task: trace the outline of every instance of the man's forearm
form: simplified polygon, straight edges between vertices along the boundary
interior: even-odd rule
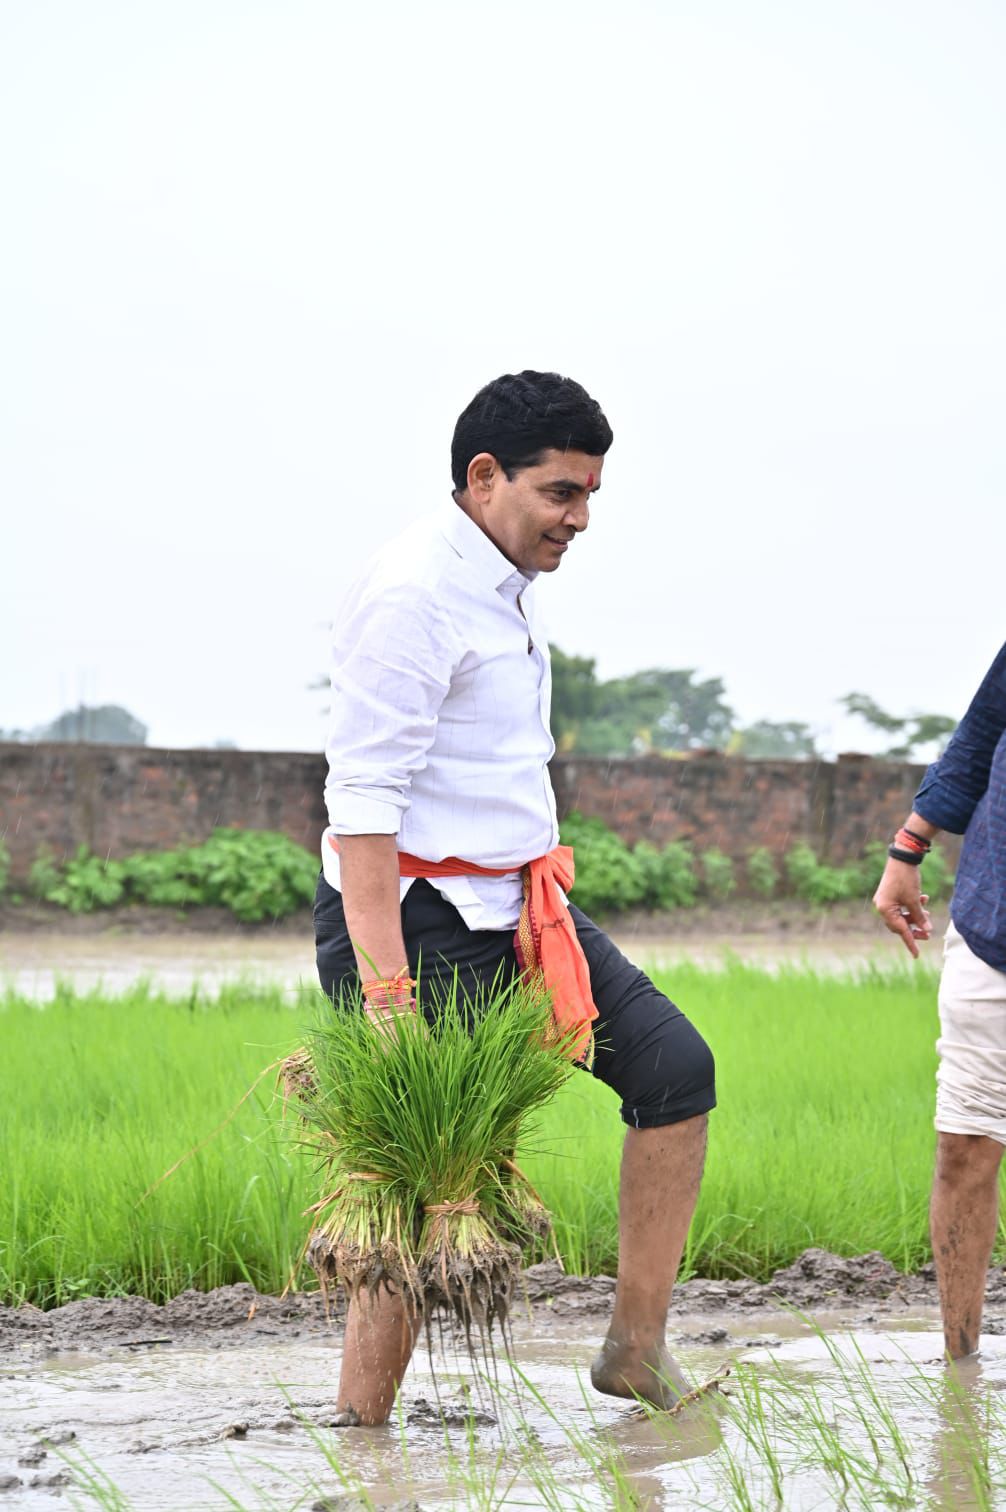
[[[931,841],[940,831],[939,827],[924,818],[919,814],[914,809],[902,827],[927,841]]]
[[[941,829],[957,834],[965,834],[976,807],[987,791],[995,752],[1006,729],[1006,649],[1003,645],[941,756],[928,768],[914,800],[916,806],[932,816]]]
[[[345,835],[339,837],[341,889],[347,926],[363,982],[392,977],[404,969],[407,974],[407,959],[401,925],[400,882],[396,836],[382,835]]]

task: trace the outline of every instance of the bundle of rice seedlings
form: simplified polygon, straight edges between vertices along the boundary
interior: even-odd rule
[[[409,1296],[427,1323],[448,1313],[459,1320],[467,1335],[506,1320],[524,1247],[549,1229],[546,1210],[512,1160],[527,1115],[552,1097],[572,1069],[567,1045],[552,1043],[549,1001],[540,988],[518,983],[468,1001],[454,988],[444,999],[419,1003],[428,1029],[410,1014],[378,1027],[350,1005],[327,1009],[307,1041],[311,1070],[289,1080],[324,1175],[325,1190],[307,1252],[324,1283],[338,1281],[350,1294],[387,1285]]]

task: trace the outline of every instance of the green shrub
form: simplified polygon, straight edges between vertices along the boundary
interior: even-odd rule
[[[698,892],[698,881],[696,876],[693,853],[687,842],[673,841],[662,849],[660,861],[661,895],[666,907],[690,907],[694,905]]]
[[[11,859],[9,850],[4,842],[0,839],[0,896],[3,895],[7,888],[9,880]]]
[[[51,892],[59,883],[61,875],[60,868],[50,848],[44,845],[39,847],[29,871],[28,882],[28,891],[35,899],[46,900]]]
[[[85,846],[80,846],[75,855],[60,868],[54,862],[50,856],[40,854],[31,870],[31,886],[36,895],[45,901],[61,906],[76,914],[90,912],[99,907],[110,907],[122,901],[125,892],[122,863],[101,858],[90,853]]]
[[[921,866],[921,878],[923,891],[927,893],[931,902],[936,902],[948,896],[953,888],[955,878],[944,853],[935,843]]]
[[[696,901],[698,886],[692,850],[686,842],[671,842],[661,850],[642,840],[634,848],[633,854],[640,869],[644,889],[643,901],[648,907],[665,911],[681,907],[692,907]]]
[[[189,851],[188,863],[193,869],[201,887],[201,903],[226,906],[241,920],[249,922],[282,917],[311,902],[314,898],[319,868],[319,859],[281,833],[218,828],[206,843]]]
[[[204,900],[204,890],[197,850],[181,849],[175,851],[142,853],[131,856],[122,863],[125,882],[131,901],[157,906],[181,909],[201,904]]]
[[[74,858],[60,866],[48,850],[41,849],[30,871],[30,890],[36,897],[80,913],[125,902],[180,908],[195,906],[224,906],[245,923],[284,916],[313,901],[319,865],[317,857],[283,835],[274,832],[217,829],[203,845],[164,852],[138,854],[121,861],[106,861],[80,847]]]
[[[749,854],[746,864],[746,876],[749,889],[757,896],[765,899],[772,897],[779,882],[779,873],[771,853],[766,847],[758,847]]]
[[[855,873],[855,895],[867,899],[871,898],[879,883],[887,860],[887,844],[881,841],[871,841],[866,845],[862,856],[858,861],[851,863],[844,869]]]
[[[701,858],[702,873],[704,888],[709,897],[717,901],[724,901],[736,890],[736,884],[733,860],[718,848],[710,848],[702,853]]]
[[[623,911],[643,901],[645,882],[641,869],[634,855],[620,838],[600,820],[572,812],[561,825],[561,838],[563,843],[574,847],[576,855],[576,879],[571,896],[576,905],[588,914]]]
[[[784,864],[790,887],[796,896],[818,905],[823,905],[849,898],[864,896],[862,876],[858,867],[836,867],[820,864],[813,849],[804,843],[794,847],[787,853]]]
[[[656,909],[666,906],[658,901],[660,889],[660,874],[661,852],[648,841],[640,841],[632,848],[632,855],[637,868],[642,890],[641,902],[645,907]]]
[[[79,913],[126,902],[181,909],[199,906],[222,906],[247,923],[283,917],[313,902],[319,865],[316,855],[276,832],[218,828],[203,845],[133,855],[115,862],[91,854],[82,846],[71,859],[59,864],[49,848],[40,848],[29,872],[28,892],[35,897]],[[616,913],[640,905],[663,911],[694,906],[700,890],[695,858],[689,843],[677,840],[660,849],[643,840],[632,849],[601,820],[573,813],[562,824],[562,841],[575,847],[577,874],[572,900],[588,914]],[[869,899],[874,891],[886,860],[886,844],[876,841],[867,845],[859,861],[840,867],[820,864],[810,845],[795,845],[783,859],[788,892],[819,906],[845,899]],[[712,847],[701,854],[701,888],[710,899],[722,902],[736,890],[735,863],[720,850]],[[763,899],[774,895],[781,878],[770,851],[761,846],[749,854],[744,870],[750,891]],[[948,896],[954,881],[944,854],[935,846],[923,865],[922,886],[934,902]],[[9,880],[9,852],[0,841],[0,894]]]
[[[784,868],[789,888],[798,897],[809,897],[814,888],[815,879],[819,868],[816,854],[809,845],[802,843],[790,848],[784,859]]]

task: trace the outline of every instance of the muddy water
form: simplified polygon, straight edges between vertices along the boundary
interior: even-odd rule
[[[604,1324],[598,1319],[539,1324],[532,1316],[517,1320],[512,1371],[501,1358],[494,1388],[468,1359],[448,1348],[429,1359],[421,1349],[407,1379],[399,1420],[384,1430],[332,1429],[340,1336],[249,1343],[233,1347],[158,1346],[58,1354],[34,1363],[7,1352],[0,1391],[0,1480],[18,1481],[0,1494],[1,1507],[51,1509],[59,1496],[85,1507],[99,1504],[85,1491],[88,1474],[120,1493],[119,1507],[184,1512],[227,1507],[293,1509],[362,1492],[378,1507],[413,1502],[421,1508],[607,1507],[612,1503],[597,1459],[614,1452],[640,1508],[734,1507],[731,1477],[740,1477],[753,1507],[817,1508],[838,1505],[816,1417],[834,1426],[849,1453],[875,1459],[857,1409],[866,1403],[878,1442],[883,1406],[890,1406],[904,1439],[910,1482],[898,1456],[881,1445],[883,1465],[849,1506],[896,1505],[902,1481],[916,1504],[947,1511],[979,1506],[954,1455],[960,1432],[953,1399],[948,1400],[934,1313],[924,1308],[884,1331],[822,1316],[831,1333],[817,1336],[791,1314],[699,1314],[674,1319],[676,1351],[691,1377],[705,1379],[733,1363],[726,1408],[700,1406],[678,1420],[641,1418],[623,1404],[591,1393],[586,1374]],[[975,1396],[1006,1391],[1006,1340],[990,1337],[965,1392]],[[986,1427],[994,1459],[1003,1455],[1002,1429]],[[766,1420],[768,1452],[758,1438],[758,1418]],[[864,1369],[880,1407],[868,1403]],[[73,1477],[63,1488],[50,1484],[53,1475]]]
[[[70,982],[79,990],[102,989],[118,994],[143,977],[172,994],[187,994],[196,983],[212,995],[224,984],[246,979],[257,984],[274,983],[291,995],[302,985],[316,987],[312,940],[284,933],[226,934],[163,933],[148,935],[105,933],[83,934],[49,932],[22,933],[0,932],[0,983],[42,1001],[51,1000],[60,979]],[[685,960],[709,967],[720,967],[731,956],[769,970],[800,964],[828,972],[869,965],[904,970],[908,957],[896,940],[872,927],[844,934],[822,928],[780,934],[662,934],[613,931],[613,936],[626,954],[642,966],[671,967]],[[933,964],[939,964],[939,940],[934,938],[929,949]]]
[[[0,934],[0,983],[43,1002],[52,998],[59,980],[71,983],[81,992],[99,987],[113,994],[121,993],[138,980],[146,979],[171,995],[185,995],[197,984],[212,995],[224,984],[245,980],[260,986],[274,983],[292,995],[302,983],[315,988],[317,981],[311,943],[282,935],[255,936],[168,934],[141,937],[111,934],[77,935],[44,932],[35,934]]]

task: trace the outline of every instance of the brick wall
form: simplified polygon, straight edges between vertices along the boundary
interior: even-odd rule
[[[324,760],[316,754],[203,750],[175,750],[71,744],[0,744],[0,833],[12,854],[14,876],[22,879],[41,844],[60,855],[81,845],[113,856],[201,841],[218,825],[276,829],[313,849],[325,822],[323,802]],[[654,757],[623,761],[561,757],[553,763],[552,773],[561,815],[574,808],[603,819],[631,843],[644,837],[659,845],[673,839],[689,839],[702,848],[716,846],[738,859],[759,844],[780,855],[798,841],[808,841],[822,857],[838,862],[859,854],[867,840],[886,837],[906,815],[923,768],[850,755],[832,763],[739,760],[713,755],[682,761]],[[948,836],[947,849],[956,862],[957,844]]]
[[[700,848],[717,847],[738,860],[756,846],[765,846],[778,856],[800,841],[807,841],[822,858],[837,863],[859,856],[868,841],[887,838],[907,815],[925,767],[855,755],[841,756],[837,762],[749,761],[712,755],[685,760],[652,757],[623,761],[563,757],[553,762],[552,775],[561,814],[576,809],[601,818],[631,843],[644,838],[660,846],[674,839],[687,839]],[[955,837],[945,837],[945,847],[955,862],[959,846]]]
[[[326,821],[322,793],[324,762],[317,754],[198,750],[162,750],[144,747],[52,743],[35,745],[0,744],[0,833],[11,852],[14,876],[23,877],[40,845],[48,845],[58,856],[83,844],[96,853],[117,857],[136,851],[167,848],[203,841],[217,825],[280,830],[302,845],[313,848]]]

